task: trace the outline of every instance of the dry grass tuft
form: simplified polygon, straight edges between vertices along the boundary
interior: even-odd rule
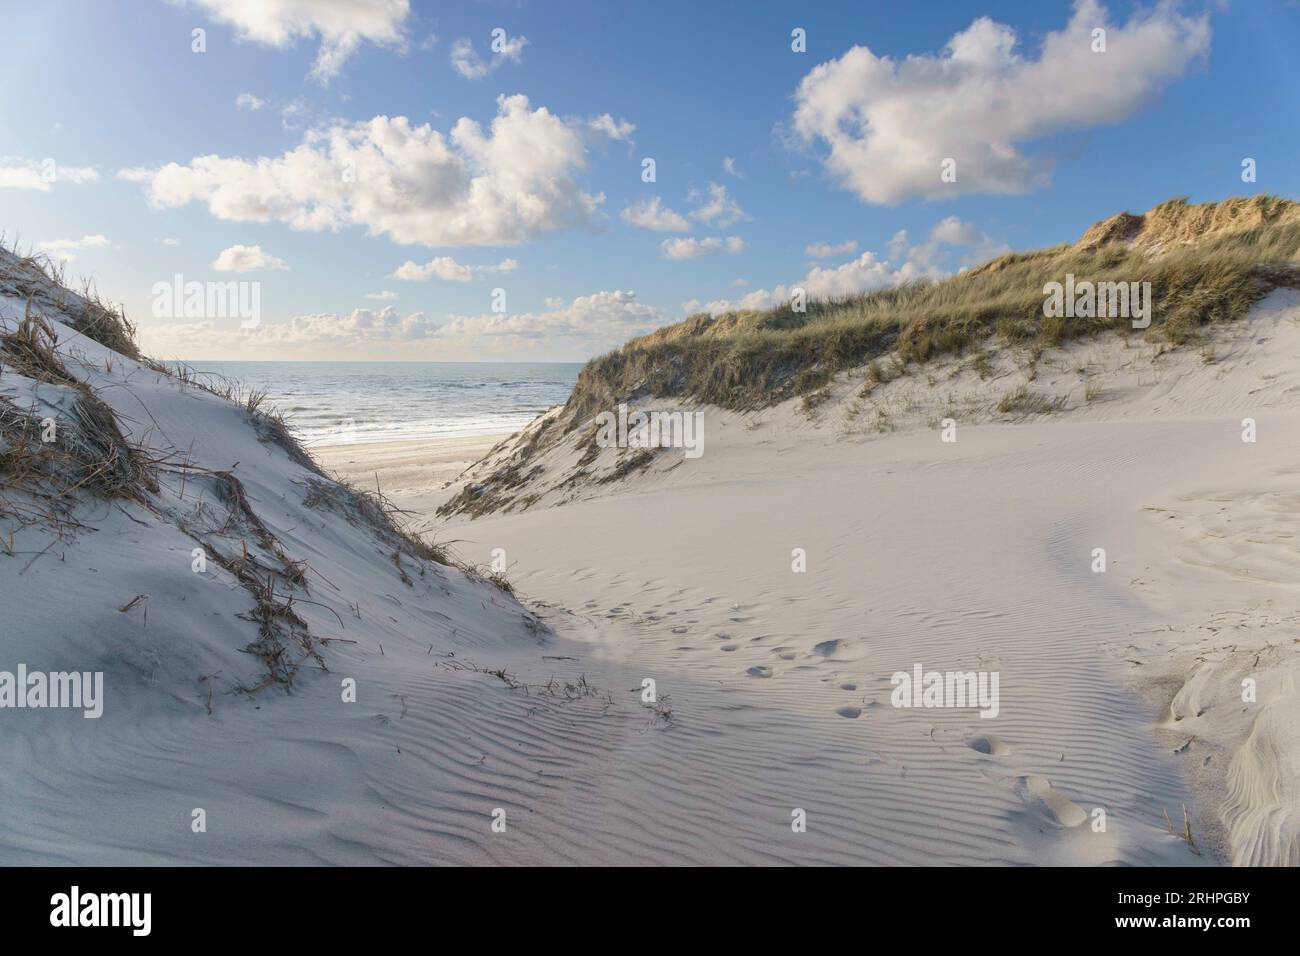
[[[1128,320],[1104,318],[1055,320],[1043,318],[1043,285],[1071,274],[1097,282],[1151,282],[1154,305],[1150,335],[1178,346],[1195,340],[1205,327],[1242,318],[1251,304],[1278,285],[1300,285],[1300,205],[1277,197],[1260,196],[1194,207],[1175,199],[1142,216],[1123,215],[1094,226],[1079,243],[1026,253],[1012,253],[946,280],[918,282],[872,293],[809,303],[806,313],[794,313],[788,304],[765,311],[738,311],[715,317],[701,314],[632,341],[584,366],[566,410],[571,428],[634,393],[689,398],[735,410],[760,407],[821,389],[837,371],[866,364],[894,351],[905,365],[966,351],[996,335],[1009,342],[1044,348],[1109,329],[1128,330]]]

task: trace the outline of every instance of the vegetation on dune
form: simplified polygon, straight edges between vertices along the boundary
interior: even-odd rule
[[[1096,224],[1077,242],[1033,252],[1008,254],[945,280],[918,282],[866,294],[807,304],[807,312],[795,313],[788,303],[768,311],[741,311],[715,316],[700,314],[627,343],[619,350],[590,361],[582,371],[564,416],[571,427],[628,396],[685,397],[731,409],[760,407],[820,390],[834,374],[895,352],[904,364],[967,351],[989,339],[1039,349],[1108,329],[1127,334],[1132,331],[1128,318],[1044,318],[1044,284],[1062,281],[1067,273],[1094,282],[1151,282],[1152,325],[1144,334],[1180,345],[1197,339],[1207,326],[1242,318],[1250,305],[1276,286],[1300,284],[1300,204],[1276,197],[1259,196],[1198,205],[1175,198],[1142,215],[1123,213]]]
[[[293,560],[262,519],[235,470],[205,467],[180,448],[159,448],[135,436],[97,391],[128,384],[134,369],[117,358],[118,354],[170,379],[179,389],[199,388],[238,408],[261,441],[277,447],[303,469],[304,505],[320,511],[331,511],[365,532],[390,559],[400,580],[412,588],[431,563],[457,567],[473,578],[503,583],[451,558],[446,550],[407,527],[408,516],[383,496],[329,479],[289,430],[282,416],[266,404],[266,393],[175,363],[162,363],[142,356],[134,340],[134,329],[122,314],[89,294],[76,294],[63,287],[63,275],[47,262],[0,247],[0,293],[22,302],[22,313],[0,324],[0,383],[14,376],[47,386],[45,405],[30,395],[25,403],[0,389],[0,555],[11,558],[30,553],[15,538],[31,527],[48,531],[55,540],[30,561],[50,552],[53,543],[86,526],[77,519],[89,496],[134,504],[173,524],[251,595],[254,607],[241,617],[257,626],[257,638],[243,649],[263,660],[267,673],[258,684],[237,688],[250,693],[271,685],[290,687],[300,666],[325,666],[319,650],[332,639],[316,637],[295,608],[311,601],[306,560]],[[47,316],[62,314],[77,331],[116,352],[91,362],[78,348],[62,348],[67,328]],[[120,609],[126,612],[148,597],[141,595]],[[63,393],[61,403],[48,404],[55,388]]]
[[[141,356],[135,340],[136,330],[122,309],[102,299],[89,281],[84,282],[81,293],[70,292],[67,288],[62,264],[42,255],[23,255],[5,246],[4,239],[0,234],[0,292],[33,302],[39,306],[60,311],[70,318],[76,331],[128,358],[139,360]]]
[[[1276,287],[1300,287],[1300,203],[1266,195],[1198,205],[1174,198],[1141,215],[1122,213],[1096,223],[1076,243],[1005,255],[944,280],[919,282],[841,299],[808,302],[805,312],[795,312],[788,303],[769,310],[696,315],[633,340],[584,366],[565,408],[527,430],[516,447],[497,454],[437,513],[478,515],[527,507],[540,496],[531,480],[541,468],[534,459],[590,424],[594,415],[627,401],[673,398],[736,410],[757,409],[800,396],[809,415],[830,398],[829,383],[839,371],[864,369],[858,400],[932,359],[962,355],[983,381],[992,375],[991,350],[1001,346],[1022,351],[1030,382],[1043,350],[1108,330],[1178,345],[1199,343],[1204,361],[1213,361],[1212,326],[1243,318],[1252,304]],[[1150,327],[1134,329],[1133,315],[1082,317],[1044,314],[1048,283],[1067,284],[1069,274],[1078,282],[1150,285],[1141,302]],[[1024,385],[1004,395],[995,407],[999,415],[1018,418],[1054,410],[1058,403]],[[624,477],[622,460],[604,477],[587,469],[597,452],[592,447],[556,490]],[[882,433],[895,428],[886,410],[878,407],[871,427]],[[1100,388],[1090,384],[1084,395],[1089,403],[1099,397]]]

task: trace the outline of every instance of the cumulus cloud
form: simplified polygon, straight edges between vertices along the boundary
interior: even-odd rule
[[[471,119],[462,116],[446,135],[427,125],[414,126],[408,118],[377,116],[369,121],[312,129],[297,147],[281,155],[250,160],[212,155],[195,157],[187,164],[169,163],[158,169],[124,169],[118,176],[145,184],[148,199],[156,208],[172,208],[202,201],[217,218],[241,222],[281,221],[298,230],[317,231],[359,225],[399,243],[433,246],[513,245],[548,231],[589,224],[605,196],[585,192],[573,178],[586,166],[585,123],[562,119],[543,107],[533,109],[525,95],[498,96],[498,112],[487,131]]]
[[[72,261],[75,257],[75,251],[93,248],[106,248],[111,246],[110,240],[102,234],[83,235],[80,239],[56,239],[37,242],[35,246],[36,251],[46,254],[64,261]]]
[[[208,321],[149,325],[142,330],[150,354],[196,357],[217,354],[310,354],[404,356],[423,354],[442,356],[449,354],[585,357],[615,348],[631,337],[642,334],[666,323],[661,311],[637,301],[632,291],[603,291],[569,300],[550,299],[544,311],[507,314],[451,315],[441,324],[423,312],[404,314],[392,305],[379,309],[360,308],[348,313],[317,313],[297,317],[288,322],[264,322],[255,329],[241,330],[236,324]]]
[[[589,120],[588,124],[591,129],[598,134],[612,140],[627,142],[631,143],[631,135],[636,129],[635,125],[625,120],[615,120],[609,112]]]
[[[409,0],[192,0],[215,21],[233,26],[240,38],[282,48],[301,38],[318,38],[321,43],[310,75],[320,83],[326,84],[365,41],[383,45],[399,45],[404,42],[403,28],[410,11]]]
[[[21,189],[48,192],[59,182],[82,184],[98,180],[98,171],[92,167],[59,166],[53,159],[33,160],[14,157],[0,157],[0,188]]]
[[[332,342],[338,344],[364,343],[370,341],[388,341],[405,342],[427,337],[435,329],[432,320],[422,311],[402,316],[395,306],[387,306],[378,311],[365,308],[356,309],[346,315],[331,313],[317,313],[296,317],[287,325],[268,325],[255,330],[263,332],[262,338],[271,342],[306,343]]]
[[[982,16],[951,38],[941,54],[911,55],[900,61],[856,45],[839,58],[816,66],[801,82],[795,94],[794,132],[805,142],[823,144],[825,169],[845,187],[867,202],[888,203],[973,192],[1021,194],[1048,181],[1049,162],[1021,151],[1022,146],[1059,132],[1123,121],[1210,49],[1208,16],[1183,16],[1171,2],[1135,13],[1123,26],[1112,25],[1098,0],[1078,0],[1067,26],[1046,35],[1037,58],[1020,54],[1015,30]],[[948,157],[956,161],[956,182],[941,182],[941,165]],[[1092,30],[1107,30],[1106,52],[1092,52]]]
[[[939,279],[951,273],[945,267],[950,253],[963,253],[962,264],[972,259],[984,260],[1009,249],[969,223],[952,216],[934,225],[925,242],[911,245],[905,229],[896,233],[889,244],[889,256],[883,260],[870,250],[836,267],[813,266],[801,280],[767,289],[757,289],[737,299],[720,299],[709,302],[690,300],[682,305],[687,313],[708,312],[716,315],[739,309],[768,309],[790,300],[795,288],[802,288],[809,300],[827,299],[863,293],[922,279]]]
[[[698,204],[690,213],[691,218],[701,223],[712,227],[723,228],[747,218],[740,206],[730,196],[724,185],[710,182],[706,192],[693,191],[687,199]]]
[[[567,303],[552,299],[547,301],[547,311],[509,314],[452,315],[435,333],[437,340],[498,349],[505,347],[525,350],[536,345],[554,346],[572,353],[592,354],[619,346],[629,338],[643,334],[663,324],[665,319],[657,308],[638,302],[633,291],[602,291],[586,296],[580,296]]]
[[[234,245],[223,250],[211,265],[216,271],[223,272],[282,271],[289,268],[284,260],[264,252],[259,245]]]
[[[1010,247],[976,228],[974,224],[960,219],[954,215],[941,220],[931,230],[927,239],[918,245],[909,245],[907,230],[899,230],[892,238],[889,245],[891,259],[898,259],[904,257],[929,273],[943,274],[942,264],[952,250],[948,247],[956,247],[962,250],[957,263],[961,267],[977,264],[1009,251]]]
[[[506,62],[520,62],[524,48],[528,42],[525,36],[509,37],[502,30],[499,37],[494,36],[491,46],[492,53],[487,60],[482,59],[475,50],[471,41],[466,38],[460,38],[454,41],[450,53],[450,61],[456,72],[466,79],[477,79],[487,76]]]
[[[406,281],[426,281],[435,277],[445,281],[468,282],[472,279],[472,270],[467,266],[461,264],[451,257],[436,257],[421,266],[410,259],[392,273],[392,277]]]
[[[857,250],[857,241],[850,240],[836,245],[825,242],[807,245],[803,253],[810,258],[830,258],[853,253]]]
[[[685,232],[692,228],[690,222],[683,216],[662,204],[661,198],[657,196],[649,199],[643,199],[631,204],[622,211],[621,216],[628,223],[638,228],[656,231],[672,231]]]
[[[141,332],[149,347],[161,355],[200,356],[212,354],[260,354],[318,350],[332,346],[349,349],[367,346],[401,345],[427,339],[436,326],[424,312],[403,315],[392,305],[376,310],[362,307],[349,313],[315,313],[296,317],[287,322],[263,322],[253,329],[241,329],[235,321],[224,323],[212,320],[143,325]]]
[[[263,108],[266,104],[265,100],[250,93],[241,93],[236,96],[235,102],[236,108],[240,110],[257,111]]]
[[[451,257],[436,257],[425,264],[421,265],[409,260],[395,270],[391,277],[406,281],[426,281],[435,277],[445,281],[470,282],[475,271],[483,273],[510,273],[518,268],[519,262],[512,258],[503,259],[497,264],[472,267],[460,263]]]
[[[698,239],[691,237],[680,237],[664,240],[660,245],[665,257],[674,261],[682,261],[721,253],[738,254],[744,250],[745,244],[741,238],[734,236],[729,237],[709,237]]]

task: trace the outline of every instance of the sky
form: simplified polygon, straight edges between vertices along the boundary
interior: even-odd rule
[[[1183,195],[1196,202],[1266,192],[1295,198],[1299,192],[1300,6],[1283,0],[1142,3],[1062,2],[679,2],[304,0],[0,0],[9,34],[9,91],[0,101],[0,225],[7,243],[51,257],[70,279],[125,307],[147,352],[159,358],[273,360],[581,361],[696,312],[773,306],[800,290],[817,299],[951,274],[998,254],[1075,240],[1095,220]]]

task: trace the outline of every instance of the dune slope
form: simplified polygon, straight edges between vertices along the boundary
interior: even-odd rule
[[[518,749],[596,699],[543,695],[526,721],[507,679],[488,673],[540,655],[553,638],[508,592],[441,559],[438,551],[397,531],[379,502],[328,479],[288,438],[274,419],[134,357],[125,330],[90,301],[51,282],[34,264],[5,253],[0,265],[0,671],[102,673],[101,715],[87,718],[83,708],[0,708],[0,746],[9,769],[0,787],[0,863],[468,862],[520,856],[491,841],[491,810],[518,808],[568,786],[565,747],[553,748],[558,783],[519,765]],[[78,328],[120,345],[115,351]]]

